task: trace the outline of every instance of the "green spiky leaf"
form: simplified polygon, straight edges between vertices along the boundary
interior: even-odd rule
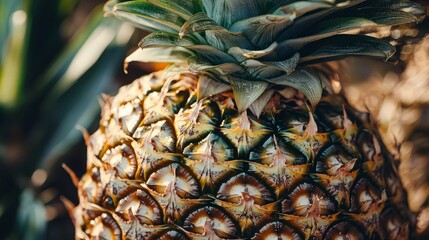
[[[202,10],[198,7],[200,6],[192,3],[194,3],[193,1],[173,0],[146,0],[154,5],[155,5],[165,9],[180,16],[184,19],[188,19],[196,12],[200,11]]]
[[[206,31],[206,38],[209,44],[222,51],[229,51],[227,50],[233,47],[238,47],[246,49],[250,49],[253,50],[254,48],[253,44],[245,37],[240,33],[231,32],[227,30],[208,30],[210,31]]]
[[[240,32],[255,45],[258,49],[265,48],[272,44],[280,33],[281,32],[293,23],[294,15],[284,15],[280,16],[276,15],[263,15],[255,17],[236,22],[229,28],[230,31],[235,32]]]
[[[296,16],[297,17],[299,17],[307,13],[320,9],[324,9],[332,7],[332,4],[327,2],[316,2],[302,1],[298,1],[290,4],[279,7],[280,8],[274,12],[277,14],[292,14]]]
[[[264,62],[251,59],[243,62],[242,65],[246,67],[248,72],[256,79],[264,80],[268,78],[273,78],[279,75],[283,75],[285,73],[288,75],[292,73],[295,69],[299,62],[300,57],[298,53],[290,58],[282,61]]]
[[[261,81],[250,81],[230,76],[228,76],[228,80],[232,87],[234,96],[239,112],[243,112],[257,99],[262,95],[269,85],[267,82]]]
[[[169,63],[182,62],[186,61],[187,58],[193,54],[182,47],[172,47],[170,48],[147,48],[143,49],[139,48],[126,58],[124,64],[125,64],[124,68],[126,69],[128,64],[135,61],[142,62],[164,62]]]
[[[376,38],[362,35],[339,35],[318,41],[306,46],[301,53],[302,55],[301,62],[312,62],[310,63],[340,58],[352,55],[361,56],[368,56],[382,59],[386,61],[395,53],[395,48],[387,42]]]
[[[185,21],[185,20],[178,15],[162,8],[152,4],[145,1],[130,1],[116,4],[113,8],[111,13],[117,17],[124,20],[128,21],[132,23],[136,26],[143,29],[151,31],[161,30],[169,32],[179,32],[181,27]]]
[[[205,10],[208,16],[214,20],[220,25],[226,28],[228,28],[235,22],[255,16],[260,15],[261,11],[265,8],[265,0],[229,1],[231,0],[202,0]]]
[[[321,80],[315,71],[307,69],[296,69],[292,74],[288,75],[283,75],[279,77],[268,79],[269,82],[277,85],[281,85],[288,86],[294,88],[303,93],[310,102],[313,107],[317,105],[321,98],[323,89],[322,85]]]
[[[265,49],[261,50],[252,50],[244,49],[237,47],[233,47],[228,50],[228,54],[234,57],[238,62],[242,62],[247,59],[256,59],[267,56],[274,52],[278,45],[275,41],[274,43],[273,43]]]
[[[293,25],[284,31],[282,33],[277,40],[280,41],[284,41],[288,39],[297,37],[301,33],[311,29],[310,26],[320,21],[326,17],[335,13],[344,11],[368,0],[355,0],[339,6],[334,6],[330,8],[320,10],[297,19]]]
[[[200,12],[194,15],[187,20],[182,26],[179,33],[179,36],[182,37],[188,34],[210,30],[226,30],[226,29],[219,25],[212,19],[208,17],[205,13]]]
[[[236,74],[245,74],[245,69],[240,66],[240,65],[232,63],[224,63],[217,65],[211,65],[208,63],[200,62],[197,57],[193,56],[188,59],[188,65],[190,70],[194,72],[207,72],[220,76]]]
[[[179,38],[177,34],[175,34],[164,32],[155,32],[150,34],[144,38],[142,40],[139,44],[139,47],[144,48],[161,47],[190,46],[198,44],[196,41],[189,37],[185,37]]]
[[[191,46],[187,46],[186,48],[191,51],[199,58],[204,61],[209,62],[213,64],[232,63],[236,63],[236,60],[230,55],[213,47],[209,45],[195,45]]]

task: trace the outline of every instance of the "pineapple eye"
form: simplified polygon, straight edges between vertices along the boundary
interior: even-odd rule
[[[122,234],[121,229],[117,222],[116,221],[111,215],[106,213],[103,213],[90,222],[90,227],[89,227],[91,239],[105,239],[118,240],[122,239]]]
[[[364,230],[359,228],[357,224],[352,222],[341,222],[336,224],[327,231],[325,240],[364,240],[365,238],[365,232]]]
[[[200,207],[196,209],[191,212],[185,217],[183,227],[188,231],[195,233],[203,234],[207,229],[205,228],[209,227],[218,237],[223,238],[234,238],[238,236],[239,230],[233,219],[228,215],[220,209],[212,206],[206,206],[204,207]]]
[[[241,202],[243,197],[243,192],[245,192],[252,196],[256,204],[264,205],[273,201],[274,199],[273,195],[270,189],[266,186],[262,184],[260,180],[246,173],[242,173],[231,178],[226,182],[220,186],[217,196],[218,199],[230,202],[237,203]]]
[[[115,207],[114,204],[113,200],[112,198],[107,196],[107,197],[104,198],[103,202],[103,206],[108,209],[113,209]]]
[[[254,240],[276,239],[279,240],[287,239],[294,240],[302,240],[303,238],[292,228],[285,223],[278,221],[275,222],[272,222],[265,225],[260,229],[259,229],[255,235],[255,236]]]

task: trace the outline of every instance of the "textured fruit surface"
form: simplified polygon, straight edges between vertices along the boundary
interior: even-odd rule
[[[337,97],[327,94],[310,114],[302,95],[291,89],[277,89],[272,91],[262,113],[258,118],[249,110],[239,113],[231,91],[227,91],[197,100],[197,75],[186,73],[172,75],[167,73],[153,73],[121,88],[116,97],[106,97],[99,128],[91,137],[87,136],[88,154],[87,171],[79,183],[79,204],[75,210],[76,239],[85,239],[405,239],[409,238],[411,221],[402,187],[389,155],[372,130],[367,116],[351,109]]]

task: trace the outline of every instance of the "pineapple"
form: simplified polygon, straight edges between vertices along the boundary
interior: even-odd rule
[[[366,56],[388,60],[396,50],[388,42],[357,33],[376,31],[379,26],[392,26],[417,22],[423,13],[419,6],[408,1],[356,0],[346,1],[324,0],[302,1],[280,0],[140,0],[135,1],[111,1],[106,4],[106,13],[152,32],[141,41],[140,46],[126,61],[172,62],[166,70],[141,77],[129,85],[121,88],[115,97],[106,96],[99,128],[92,136],[85,134],[88,151],[87,171],[78,183],[79,204],[73,211],[77,239],[407,239],[413,236],[414,217],[408,209],[405,194],[391,159],[367,115],[352,109],[341,95],[335,94],[330,83],[330,76],[314,64],[353,55]]]

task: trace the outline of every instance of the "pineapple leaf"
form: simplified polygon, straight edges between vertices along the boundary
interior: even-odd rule
[[[334,21],[331,22],[331,25],[327,25],[329,29],[324,29],[318,33],[303,37],[291,39],[289,39],[280,43],[281,47],[287,46],[288,48],[292,48],[295,50],[297,50],[309,43],[315,41],[332,36],[337,35],[337,34],[351,30],[360,29],[371,27],[378,25],[376,23],[370,20],[363,18],[342,18],[340,19],[333,19]]]
[[[379,25],[388,26],[397,25],[415,22],[418,21],[414,15],[401,11],[378,9],[367,9],[364,11],[355,12],[357,16],[336,18],[325,20],[311,27],[314,29],[315,33],[309,36],[286,40],[279,45],[284,46],[297,50],[309,43],[315,41],[345,32],[347,31],[361,29],[366,29],[370,27],[374,27]]]
[[[300,17],[305,14],[315,10],[323,9],[332,7],[332,4],[327,2],[316,2],[302,1],[298,1],[290,4],[279,7],[274,13],[275,14],[293,14],[297,17]]]
[[[284,41],[291,38],[297,37],[299,34],[308,29],[311,25],[320,21],[324,18],[335,13],[343,11],[355,6],[368,0],[355,0],[344,4],[326,9],[320,10],[297,19],[293,25],[287,29],[278,37],[277,41],[279,42]]]
[[[249,107],[250,111],[257,117],[259,118],[265,107],[270,100],[275,91],[272,89],[270,89],[266,91],[252,103]]]
[[[264,11],[265,0],[233,0],[235,1],[227,0],[202,0],[205,11],[209,17],[215,21],[221,26],[228,28],[235,22],[245,19],[260,15],[262,9]]]
[[[152,4],[163,8],[171,12],[176,14],[186,20],[190,18],[195,12],[198,12],[202,10],[200,8],[199,10],[199,5],[195,5],[193,1],[173,0],[146,0],[151,3],[153,3]]]
[[[119,18],[129,22],[142,29],[152,31],[156,31],[160,30],[169,32],[176,33],[180,31],[180,27],[186,21],[178,15],[162,8],[152,4],[146,1],[133,1],[127,2],[119,3],[115,5],[110,13],[114,15]]]
[[[414,2],[408,1],[409,0],[404,0],[393,4],[392,8],[415,15],[416,16],[419,18],[419,21],[421,20],[420,18],[424,18],[426,15],[426,9],[422,6]]]
[[[203,75],[202,74],[199,78],[198,82],[197,91],[198,99],[201,99],[212,96],[216,94],[231,90],[231,86],[228,84],[222,83],[218,81],[213,80],[207,76]]]
[[[300,59],[300,55],[299,53],[295,53],[292,57],[282,61],[264,62],[263,63],[270,66],[274,67],[284,72],[289,75],[290,74],[294,71],[298,64]]]
[[[168,62],[172,63],[179,62],[185,62],[188,57],[192,55],[192,53],[181,47],[172,47],[168,48],[162,47],[160,48],[155,47],[151,48],[139,48],[131,54],[125,59],[124,65],[124,69],[126,69],[129,63],[134,61],[145,62]]]
[[[242,67],[237,64],[233,63],[225,63],[213,66],[208,63],[204,63],[199,61],[199,59],[195,56],[193,56],[188,59],[188,65],[190,70],[196,72],[207,72],[212,73],[218,76],[221,76],[233,74],[241,74],[245,73],[245,71]]]
[[[265,49],[261,50],[250,50],[244,49],[237,47],[233,47],[228,50],[228,54],[232,56],[239,62],[241,62],[247,59],[255,59],[263,57],[268,55],[274,52],[278,45],[275,41],[272,44]]]
[[[318,75],[314,70],[306,69],[296,69],[293,73],[289,75],[285,75],[267,80],[269,82],[277,85],[281,85],[288,86],[294,88],[304,94],[314,108],[321,99],[323,89],[320,77]]]
[[[285,73],[288,75],[292,73],[295,69],[299,62],[300,56],[298,52],[290,58],[283,61],[271,62],[261,62],[253,59],[247,60],[242,63],[247,69],[247,70],[254,78],[258,79],[262,79],[273,78],[279,75],[283,75]]]
[[[212,19],[208,17],[205,13],[201,12],[194,15],[185,22],[182,26],[180,30],[179,35],[181,38],[186,35],[188,34],[210,30],[225,30],[225,28],[224,28],[219,25]]]
[[[257,99],[265,92],[269,85],[267,82],[261,81],[250,81],[230,76],[227,76],[228,80],[232,87],[234,96],[239,112],[243,112]]]
[[[230,31],[235,32],[240,32],[247,38],[259,49],[267,47],[274,42],[279,33],[280,33],[289,26],[293,23],[294,17],[293,15],[264,15],[255,17],[239,21],[234,23],[229,29]]]
[[[210,30],[206,31],[206,38],[209,44],[218,49],[222,51],[227,51],[232,47],[238,47],[246,49],[252,49],[253,51],[254,47],[253,44],[245,37],[240,33],[234,33],[227,30]]]
[[[184,37],[180,39],[177,34],[175,34],[164,32],[155,32],[150,34],[145,37],[140,41],[139,46],[141,48],[162,47],[184,46],[190,46],[192,45],[199,44],[189,37]]]
[[[265,79],[269,78],[273,78],[284,74],[284,72],[276,67],[270,66],[259,61],[252,59],[250,59],[243,62],[242,63],[242,64],[246,69],[249,74],[255,79],[265,80]]]
[[[303,63],[311,63],[330,60],[352,55],[369,56],[383,59],[387,61],[395,52],[395,48],[387,42],[379,39],[363,35],[338,35],[315,42],[308,45],[300,52],[302,56],[301,61]]]
[[[213,47],[209,45],[193,45],[191,46],[187,46],[186,48],[194,53],[194,55],[201,59],[203,61],[209,62],[213,64],[232,63],[236,63],[236,60],[230,55]]]

